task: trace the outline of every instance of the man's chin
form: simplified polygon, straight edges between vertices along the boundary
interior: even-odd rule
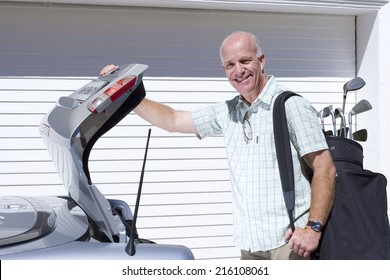
[[[248,86],[244,86],[240,85],[242,86],[236,86],[235,88],[240,94],[244,96],[248,94],[250,91],[249,87]]]

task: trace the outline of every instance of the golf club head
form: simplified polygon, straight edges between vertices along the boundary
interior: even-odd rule
[[[346,102],[347,94],[349,91],[355,91],[362,88],[365,84],[365,82],[362,78],[358,77],[356,77],[346,82],[343,86],[343,96],[342,109],[343,113],[345,110],[345,106]]]
[[[340,118],[339,117],[341,118],[342,112],[341,108],[337,108],[334,110],[334,114],[336,118]]]
[[[320,110],[317,114],[318,117],[320,117],[324,118],[329,116],[330,114],[330,108],[328,107],[323,108],[321,111]]]
[[[359,130],[353,133],[353,140],[365,142],[363,141],[367,141],[368,135],[368,133],[366,129],[362,129],[360,130]]]
[[[366,100],[364,99],[362,100],[361,100],[351,109],[352,115],[355,115],[372,109],[372,107],[370,103]]]
[[[360,101],[349,111],[348,117],[349,127],[352,128],[352,116],[360,113],[365,112],[372,109],[372,107],[370,103],[366,100],[364,99]],[[350,139],[353,139],[352,130],[351,128],[349,135]]]
[[[343,88],[345,93],[349,91],[355,91],[360,89],[365,86],[366,83],[365,82],[362,78],[358,77],[356,77],[352,79],[351,80],[344,84]]]
[[[327,130],[326,132],[325,130],[325,135],[330,136],[334,135],[333,131],[331,130]]]
[[[321,111],[317,113],[317,115],[320,119],[321,125],[323,130],[325,130],[324,119],[325,117],[329,116],[330,112],[330,109],[327,107],[326,107],[321,110]]]

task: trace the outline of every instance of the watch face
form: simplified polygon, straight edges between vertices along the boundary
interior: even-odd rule
[[[318,223],[313,223],[311,227],[314,231],[321,231],[321,225]]]
[[[310,221],[306,224],[311,227],[311,229],[317,232],[321,232],[323,227],[322,228],[322,224],[320,222],[316,221]]]

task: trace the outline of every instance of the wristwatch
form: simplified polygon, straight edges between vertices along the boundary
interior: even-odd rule
[[[311,228],[313,231],[318,232],[322,232],[323,230],[323,224],[322,226],[321,222],[314,220],[309,220],[307,224],[307,226]]]

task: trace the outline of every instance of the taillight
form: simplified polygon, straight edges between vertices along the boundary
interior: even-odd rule
[[[110,104],[116,100],[125,93],[130,90],[135,86],[137,79],[136,75],[131,77],[125,78],[118,80],[115,84],[111,86],[102,93],[90,103],[88,105],[88,109],[93,113],[100,113],[104,111],[107,107]]]

